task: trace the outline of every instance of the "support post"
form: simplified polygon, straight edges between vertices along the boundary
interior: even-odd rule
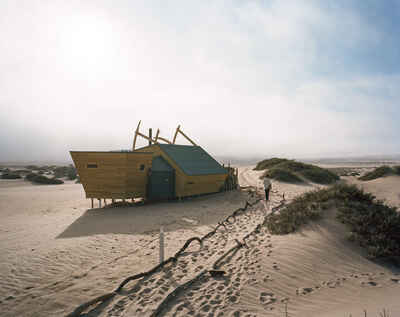
[[[152,145],[152,128],[149,128],[149,138],[148,143],[149,141],[149,146]]]
[[[178,126],[175,133],[173,138],[173,142],[171,143],[175,144],[176,138],[180,128],[180,125],[178,125]]]
[[[101,208],[101,199],[98,199],[99,203],[99,208]]]
[[[197,144],[186,135],[180,128],[180,126],[178,126],[177,131],[178,132],[183,136],[191,143],[192,143],[193,146],[197,146]]]
[[[159,136],[160,130],[161,129],[157,129],[156,136],[155,137],[155,141],[154,139],[155,143],[159,143],[157,141]]]
[[[159,256],[160,262],[161,264],[164,260],[164,233],[162,225],[160,228],[159,241]]]
[[[135,149],[137,137],[139,131],[140,123],[141,125],[141,120],[140,120],[137,126],[137,128],[135,132],[133,144],[132,149],[133,152]]]
[[[94,202],[92,197],[91,199],[91,207],[93,210],[94,206]]]

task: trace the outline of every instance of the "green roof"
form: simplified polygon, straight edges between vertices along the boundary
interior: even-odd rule
[[[213,158],[203,149],[199,146],[180,145],[170,144],[158,144],[162,151],[173,161],[177,164],[186,175],[199,175],[222,174],[226,174],[227,170],[224,168]]]

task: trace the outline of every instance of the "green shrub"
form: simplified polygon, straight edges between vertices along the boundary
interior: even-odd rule
[[[301,171],[301,175],[312,182],[320,184],[331,184],[337,181],[339,178],[337,175],[330,171],[316,166],[313,166],[312,168]]]
[[[287,159],[277,158],[270,158],[272,159],[267,159],[257,163],[256,167],[252,170],[264,170],[270,168],[283,162],[288,161]]]
[[[278,168],[274,168],[270,170],[269,170],[264,173],[264,176],[270,178],[283,182],[292,183],[299,183],[303,182],[303,180],[295,174],[287,170]]]
[[[67,176],[69,180],[73,180],[77,178],[77,173],[76,168],[72,165],[70,165],[67,169],[67,173],[66,177]]]
[[[2,179],[20,179],[21,177],[20,175],[16,173],[9,172],[7,173],[3,173],[1,176]]]
[[[39,174],[34,173],[30,173],[25,176],[25,180],[31,181]]]
[[[66,166],[62,166],[60,167],[56,167],[53,172],[54,172],[54,176],[57,178],[65,177],[67,173],[68,169],[68,167]]]
[[[31,181],[35,183],[42,184],[62,184],[65,182],[61,180],[56,178],[49,178],[45,176],[41,175],[37,175],[33,177],[32,177]]]
[[[265,160],[258,163],[255,169],[260,169],[269,168],[262,177],[269,177],[280,181],[298,183],[303,182],[302,177],[312,182],[320,184],[331,184],[339,180],[339,176],[332,172],[326,169],[321,168],[317,166],[300,162],[285,159],[273,158],[274,159]]]
[[[396,175],[400,175],[400,166],[394,166],[393,168],[394,172]]]
[[[380,166],[372,171],[367,173],[359,178],[359,180],[365,181],[372,180],[389,175],[394,173],[394,171],[391,167],[387,166]]]
[[[296,198],[289,204],[281,210],[279,214],[272,214],[266,222],[267,229],[274,234],[287,234],[295,231],[302,225],[312,220],[318,219],[323,215],[323,211],[333,206],[338,207],[337,219],[348,226],[350,230],[349,239],[367,248],[367,252],[371,258],[383,257],[400,256],[400,236],[399,232],[400,224],[400,215],[395,208],[384,205],[381,201],[377,201],[374,196],[361,190],[353,185],[337,184],[326,189],[306,193]]]

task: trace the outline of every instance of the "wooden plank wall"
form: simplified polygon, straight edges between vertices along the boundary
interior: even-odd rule
[[[149,153],[143,153],[135,152],[131,153],[111,152],[78,152],[72,151],[70,152],[86,194],[86,198],[108,198],[119,199],[145,197],[147,184],[147,174],[152,162],[152,155]],[[88,168],[88,164],[95,164],[98,168]],[[144,165],[144,169],[140,170],[140,165]]]

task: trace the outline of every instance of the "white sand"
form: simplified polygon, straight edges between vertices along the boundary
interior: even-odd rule
[[[0,316],[63,316],[82,303],[112,290],[126,277],[149,269],[158,262],[158,228],[163,225],[166,232],[166,257],[173,255],[189,237],[202,235],[212,229],[216,223],[241,206],[247,197],[245,193],[232,192],[206,196],[183,202],[160,203],[128,208],[108,208],[88,210],[90,202],[85,199],[81,185],[75,184],[33,186],[20,180],[0,182]],[[364,308],[369,310],[368,316],[376,316],[380,308],[388,308],[392,317],[400,315],[400,305],[397,300],[400,294],[400,284],[390,280],[396,277],[392,271],[366,259],[362,250],[345,240],[345,228],[334,220],[334,210],[325,219],[304,228],[299,233],[283,236],[271,236],[263,232],[245,248],[241,249],[221,268],[227,272],[226,278],[205,278],[175,299],[165,312],[166,316],[284,316],[284,298],[288,299],[288,312],[293,316],[361,316]],[[147,278],[127,284],[123,295],[119,295],[95,312],[92,316],[149,316],[158,304],[178,285],[190,279],[203,269],[209,269],[218,257],[235,244],[234,239],[240,239],[262,221],[266,211],[263,203],[237,219],[227,232],[222,230],[205,243],[204,248],[198,253],[196,244],[174,265]],[[389,203],[398,204],[400,177],[390,177],[363,183],[363,187]],[[291,185],[273,182],[272,205],[278,205],[283,193],[287,199],[319,186],[311,185]],[[240,168],[240,182],[242,186],[262,186],[258,179],[260,173],[247,168]],[[353,177],[348,180],[358,183]]]

